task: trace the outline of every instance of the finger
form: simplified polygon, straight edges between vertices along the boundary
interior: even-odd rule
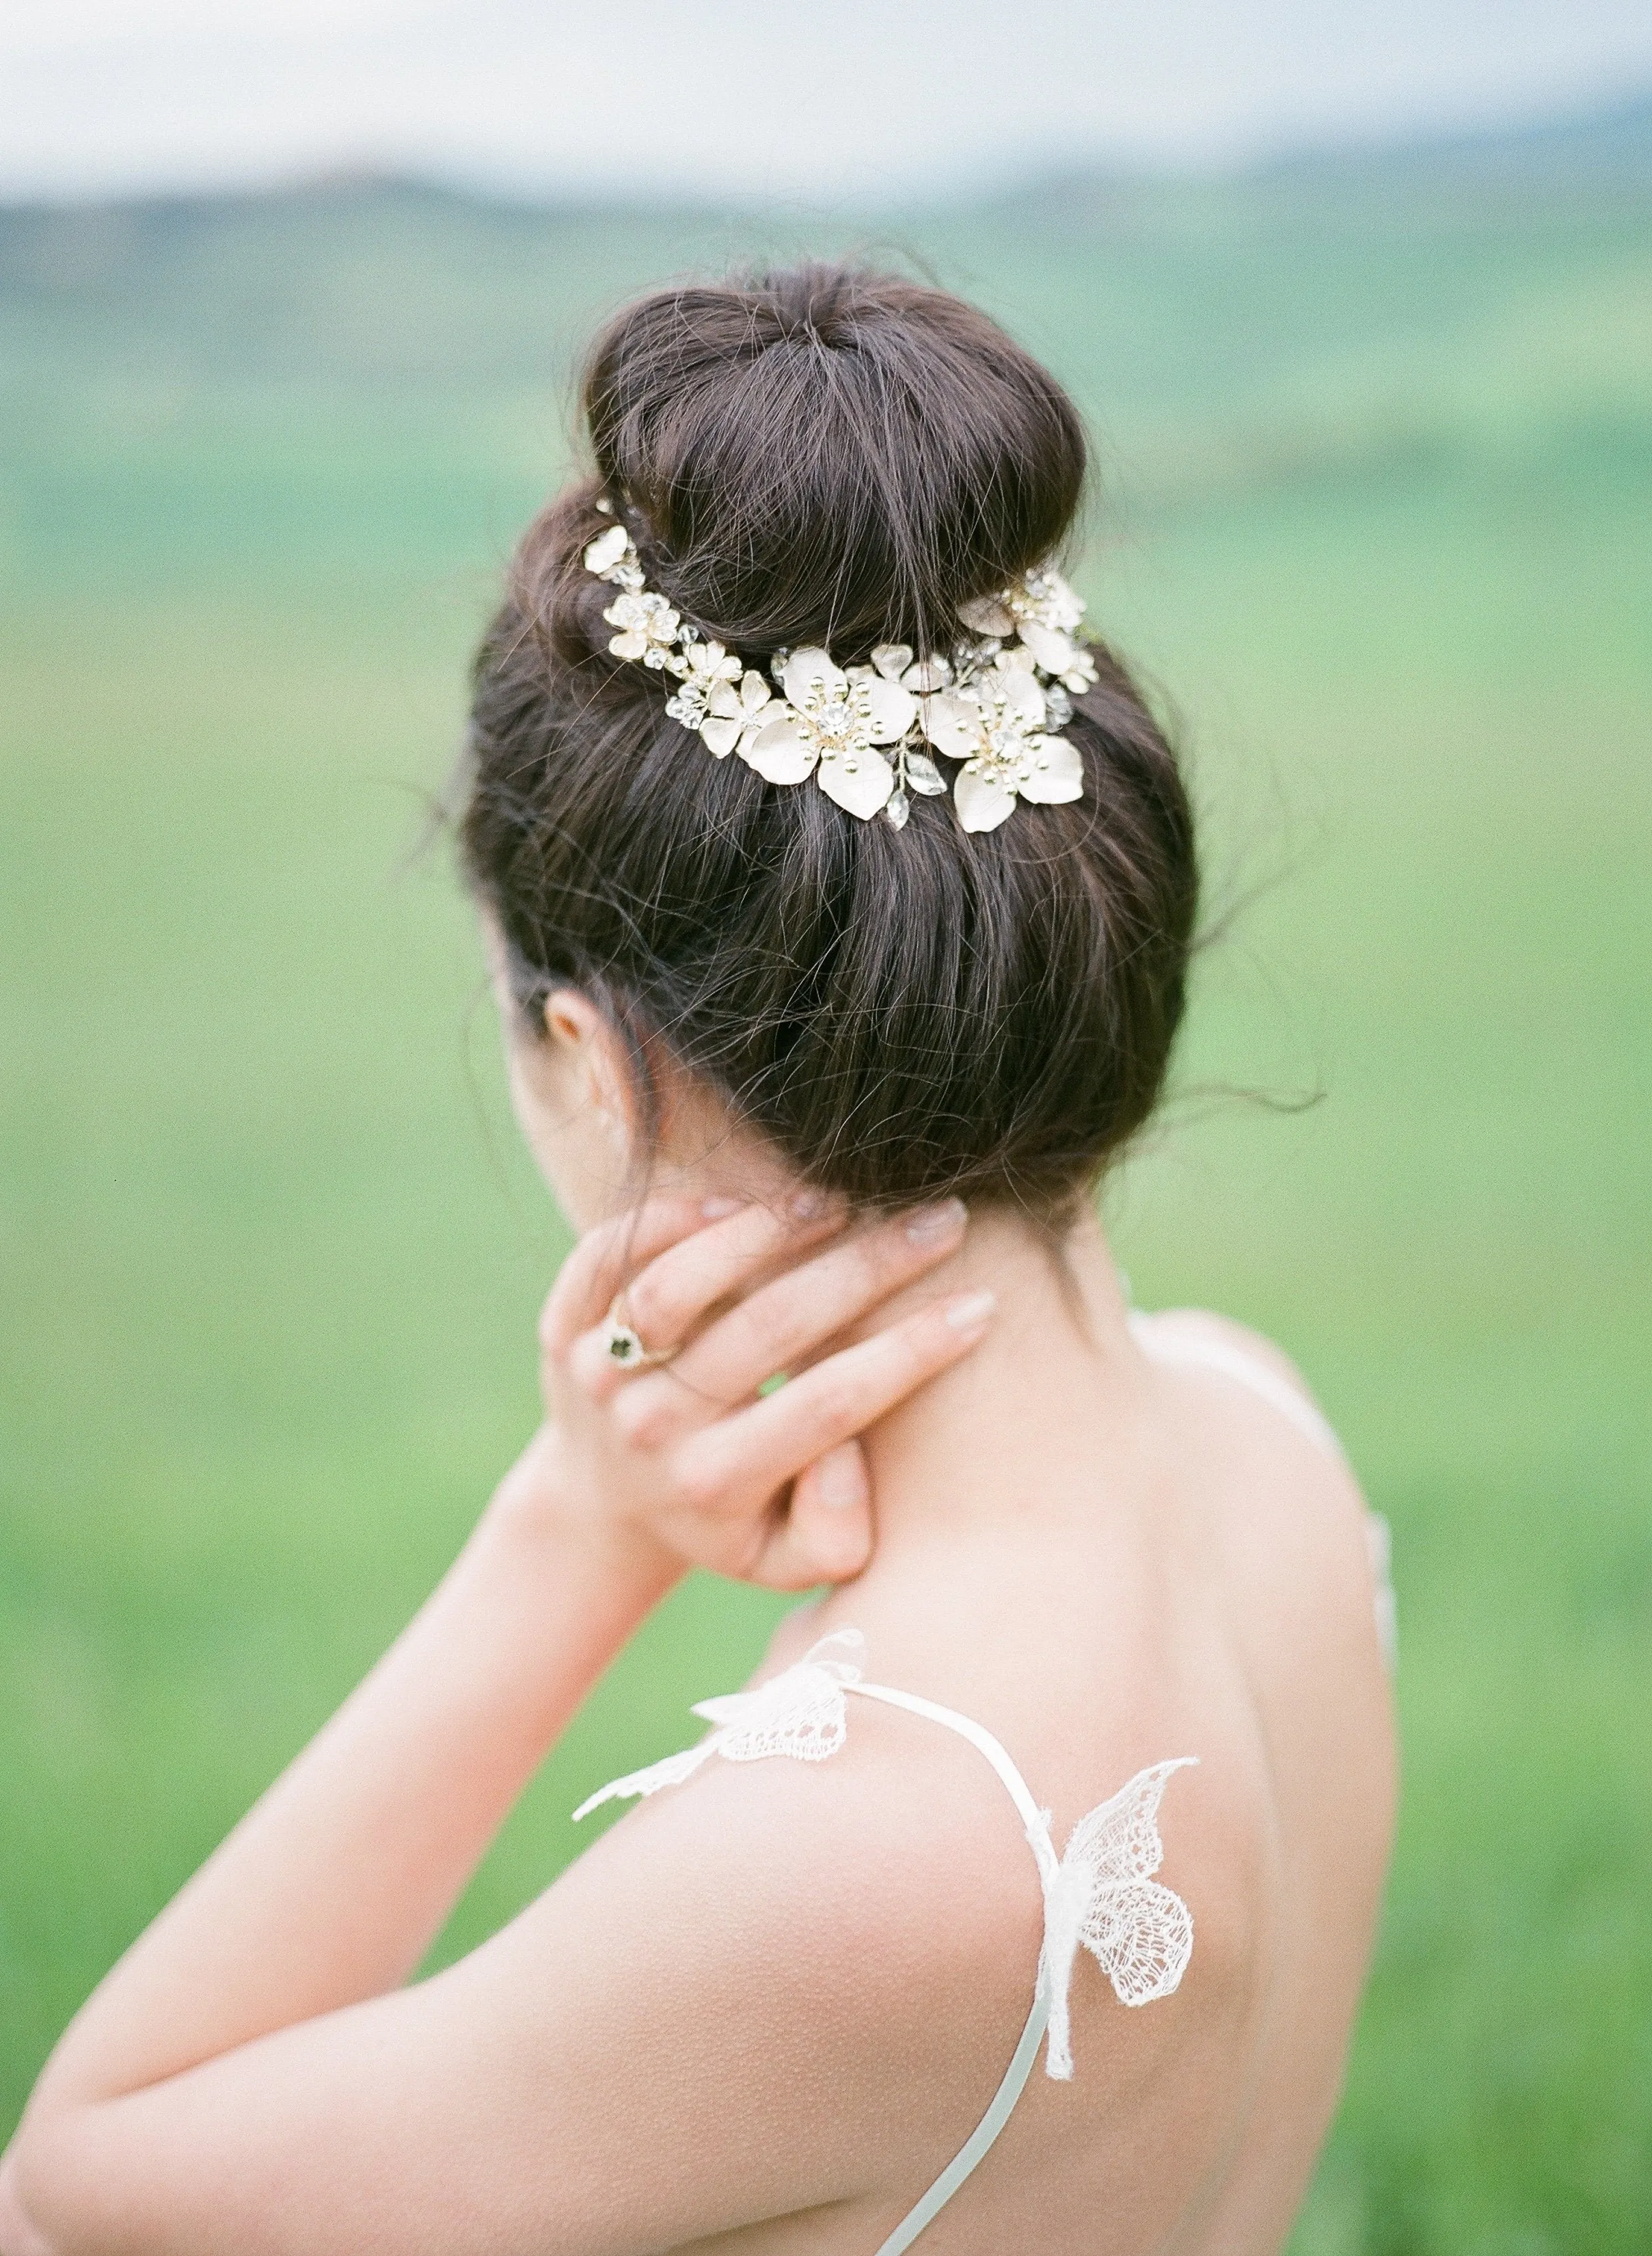
[[[543,1308],[539,1328],[541,1344],[549,1352],[561,1351],[604,1315],[629,1274],[672,1244],[739,1211],[739,1202],[666,1194],[626,1211],[584,1234],[568,1254]]]
[[[678,1379],[714,1403],[742,1402],[774,1373],[796,1368],[868,1311],[956,1251],[965,1235],[968,1216],[961,1201],[954,1199],[921,1209],[854,1235],[767,1282],[714,1322],[676,1362]]]
[[[807,1190],[777,1209],[754,1203],[670,1246],[635,1273],[624,1290],[627,1318],[651,1352],[664,1353],[678,1347],[716,1305],[761,1275],[778,1258],[799,1251],[843,1226],[842,1207]]]
[[[619,1305],[649,1354],[668,1354],[690,1325],[749,1279],[843,1224],[841,1209],[807,1191],[777,1210],[755,1202],[678,1240],[624,1286]],[[576,1337],[567,1350],[567,1368],[589,1399],[603,1404],[625,1386],[628,1412],[636,1413],[632,1439],[639,1447],[655,1447],[719,1414],[727,1405],[692,1385],[670,1384],[644,1388],[640,1373],[615,1359],[608,1326],[599,1322]]]
[[[847,1581],[865,1569],[875,1544],[870,1482],[863,1450],[858,1440],[850,1440],[805,1469],[793,1484],[788,1506],[779,1517],[758,1555],[749,1578],[769,1588],[791,1590]]]
[[[867,1340],[835,1354],[743,1410],[717,1420],[686,1437],[677,1455],[675,1472],[679,1494],[710,1514],[726,1518],[749,1498],[771,1495],[795,1479],[805,1468],[870,1427],[901,1401],[974,1350],[989,1328],[996,1305],[991,1293],[974,1292],[939,1301]]]
[[[826,1209],[812,1197],[806,1209],[799,1201],[779,1213],[752,1203],[680,1240],[603,1307],[616,1306],[651,1357],[671,1352],[674,1329],[686,1326],[753,1274],[761,1274],[781,1253],[792,1253],[841,1224],[841,1213]],[[721,1413],[728,1405],[693,1385],[678,1384],[674,1363],[671,1381],[646,1387],[636,1364],[615,1359],[613,1332],[605,1320],[580,1333],[566,1350],[566,1367],[591,1400],[607,1404],[623,1385],[629,1410],[637,1413],[637,1425],[626,1428],[637,1446],[652,1447]]]

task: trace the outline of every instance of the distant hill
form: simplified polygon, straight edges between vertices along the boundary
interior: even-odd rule
[[[1185,207],[1222,197],[1234,208],[1248,196],[1262,208],[1276,196],[1304,194],[1318,198],[1326,208],[1353,210],[1361,197],[1481,200],[1488,194],[1540,197],[1616,191],[1634,196],[1652,193],[1652,93],[1586,112],[1497,130],[1408,137],[1366,144],[1308,147],[1256,164],[1214,172],[1147,173],[1136,169],[1063,171],[1026,184],[989,201],[1008,209],[1106,216],[1138,213],[1154,204]]]
[[[1585,111],[1512,126],[1304,148],[1258,164],[1212,173],[1121,167],[1068,169],[1007,189],[902,207],[884,218],[910,219],[925,212],[1023,207],[1058,194],[1098,202],[1271,182],[1348,184],[1404,180],[1439,187],[1452,182],[1652,186],[1652,95],[1651,91]],[[118,209],[147,232],[171,233],[197,218],[248,216],[273,206],[320,214],[363,207],[421,208],[430,215],[465,209],[528,220],[711,222],[733,212],[760,213],[767,207],[728,200],[697,206],[691,199],[627,205],[605,198],[509,198],[429,178],[340,171],[283,188],[147,195],[96,202],[0,200],[0,253],[62,216]],[[861,229],[879,224],[861,214]]]
[[[1519,131],[1316,154],[1220,176],[1054,178],[974,201],[868,217],[796,209],[527,206],[418,180],[331,177],[277,193],[161,197],[88,207],[0,207],[0,560],[36,571],[84,515],[114,555],[130,523],[134,560],[172,550],[205,560],[230,524],[296,560],[352,479],[376,496],[367,516],[397,556],[445,553],[453,529],[514,523],[564,448],[568,377],[592,326],[626,298],[667,278],[805,250],[905,261],[995,311],[1065,377],[1093,425],[1108,495],[1121,511],[1177,511],[1349,479],[1382,485],[1522,476],[1642,491],[1652,468],[1652,99]],[[397,497],[418,491],[418,529],[396,532]]]
[[[559,269],[618,252],[621,266],[632,264],[620,246],[657,245],[664,271],[721,257],[731,244],[785,250],[802,241],[822,244],[953,243],[974,226],[1178,239],[1212,226],[1367,229],[1427,214],[1432,226],[1452,216],[1509,215],[1502,199],[1549,208],[1581,197],[1652,199],[1652,94],[1587,112],[1507,129],[1305,151],[1254,166],[1214,173],[1062,172],[971,199],[845,215],[805,207],[512,201],[437,180],[365,173],[326,175],[282,189],[144,196],[97,203],[0,203],[0,298],[140,297],[152,284],[165,295],[186,267],[203,286],[221,260],[236,269],[364,257],[382,273],[402,264],[482,262],[477,281],[555,245]],[[268,326],[257,307],[242,307],[254,329]]]
[[[1644,94],[1606,107],[1498,130],[1410,137],[1360,146],[1307,151],[1276,160],[1261,170],[1273,174],[1411,173],[1438,180],[1518,177],[1526,180],[1652,182],[1652,94]]]

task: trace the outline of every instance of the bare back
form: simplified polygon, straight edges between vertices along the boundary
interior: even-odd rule
[[[924,2251],[1276,2251],[1287,2236],[1333,2109],[1372,1942],[1391,1831],[1395,1766],[1380,1618],[1386,1597],[1358,1492],[1291,1368],[1264,1341],[1191,1313],[1136,1321],[1132,1417],[1109,1403],[1105,1463],[1075,1483],[1052,1436],[1050,1481],[1031,1484],[1037,1531],[1006,1515],[938,1544],[896,1542],[866,1577],[784,1625],[764,1674],[788,1667],[819,1637],[851,1624],[866,1636],[869,1676],[960,1710],[1000,1740],[1051,1818],[1055,1840],[1145,1766],[1190,1754],[1199,1763],[1164,1784],[1163,1880],[1191,1909],[1196,1941],[1177,1992],[1129,2012],[1083,1954],[1071,1987],[1073,2080],[1034,2073],[990,2150],[921,2233]],[[1022,2034],[1040,1959],[1040,1876],[1014,1804],[976,1749],[923,1717],[851,1700],[843,1748],[826,1762],[707,1763],[692,1784],[648,1806],[575,1871],[599,1886],[628,1833],[656,1873],[664,1858],[679,1878],[657,1914],[692,1937],[729,1902],[730,1860],[778,1858],[787,1911],[733,1883],[756,1985],[780,1977],[757,2023],[768,2056],[746,2109],[755,2149],[814,2153],[821,2197],[693,2245],[875,2254],[980,2122]],[[689,2062],[718,2043],[663,2004],[660,2037]]]
[[[992,1278],[1001,1320],[969,1355],[907,1365],[971,1294],[888,1322],[903,1298],[861,1300],[887,1325],[772,1398],[813,1451],[818,1412],[865,1438],[878,1516],[869,1564],[787,1625],[752,1691],[709,1703],[710,1739],[621,1784],[647,1797],[503,1929],[427,1981],[404,1982],[474,1858],[616,1636],[647,1607],[653,1569],[602,1536],[581,1540],[508,1483],[443,1585],[375,1671],[105,1982],[53,2055],[0,2177],[0,2245],[21,2256],[216,2256],[228,2237],[246,2256],[646,2256],[668,2248],[822,2256],[992,2256],[1031,2245],[1057,2256],[1277,2251],[1332,2111],[1375,1921],[1395,1794],[1392,1730],[1367,1526],[1354,1486],[1274,1351],[1211,1318],[1128,1319],[1100,1232],[1079,1229],[1057,1260],[1011,1222],[985,1217],[905,1292],[921,1298],[937,1276]],[[879,1415],[844,1386],[869,1368],[889,1390]]]

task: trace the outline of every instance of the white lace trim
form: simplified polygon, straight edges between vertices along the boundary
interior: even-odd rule
[[[1163,1761],[1141,1772],[1108,1801],[1079,1819],[1058,1859],[1050,1833],[1051,1814],[1038,1808],[1000,1743],[972,1720],[912,1696],[862,1682],[863,1638],[847,1629],[822,1639],[794,1666],[750,1691],[700,1702],[692,1710],[717,1726],[699,1745],[612,1781],[573,1813],[576,1822],[608,1801],[648,1795],[684,1781],[715,1754],[731,1761],[753,1761],[777,1755],[818,1762],[838,1752],[846,1737],[846,1693],[853,1690],[911,1710],[958,1731],[979,1747],[1002,1778],[1020,1809],[1038,1866],[1044,1899],[1044,1930],[1037,1985],[1050,2004],[1046,2073],[1061,2080],[1072,2076],[1069,2013],[1070,1983],[1079,1945],[1092,1952],[1123,2005],[1138,2007],[1174,1992],[1192,1956],[1194,1922],[1184,1900],[1152,1878],[1164,1858],[1156,1819],[1166,1782],[1174,1772],[1198,1761],[1191,1756]]]
[[[645,1796],[685,1781],[714,1754],[736,1762],[760,1760],[777,1754],[804,1761],[823,1761],[839,1750],[846,1737],[845,1687],[859,1681],[865,1640],[857,1631],[840,1631],[819,1641],[798,1663],[750,1691],[704,1700],[691,1710],[718,1726],[698,1745],[615,1780],[587,1799],[573,1813],[574,1822],[610,1800]]]
[[[1079,1945],[1087,1948],[1108,1977],[1120,2002],[1135,2008],[1170,1995],[1177,1989],[1192,1956],[1194,1924],[1187,1905],[1175,1892],[1150,1879],[1164,1859],[1156,1817],[1169,1776],[1198,1760],[1185,1757],[1159,1763],[1138,1773],[1119,1793],[1078,1821],[1055,1875],[1046,1882],[1044,1958],[1051,2006],[1045,2071],[1054,2078],[1070,2077],[1072,2072],[1068,2006],[1072,1971]]]

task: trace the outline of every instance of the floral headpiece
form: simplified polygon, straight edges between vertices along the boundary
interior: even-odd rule
[[[944,795],[949,785],[924,744],[963,765],[952,787],[963,829],[990,832],[1011,814],[1018,798],[1037,803],[1070,802],[1083,794],[1079,752],[1060,732],[1072,716],[1072,700],[1096,680],[1094,659],[1072,637],[1086,607],[1051,565],[1028,571],[1009,589],[960,606],[960,637],[947,652],[917,659],[909,645],[880,645],[868,665],[840,668],[822,648],[776,652],[767,678],[684,620],[664,596],[647,588],[629,531],[616,522],[584,549],[585,568],[619,591],[601,616],[616,630],[608,645],[611,654],[672,675],[679,684],[665,709],[721,759],[735,751],[771,784],[794,786],[812,776],[833,800],[863,821],[880,814],[897,830],[908,821],[910,793]]]

